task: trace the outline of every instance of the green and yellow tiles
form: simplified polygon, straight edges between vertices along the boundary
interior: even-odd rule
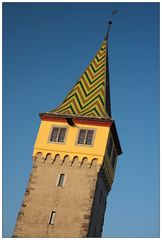
[[[90,117],[109,117],[106,111],[106,104],[107,106],[106,99],[106,88],[109,87],[106,83],[107,73],[107,42],[108,41],[104,40],[99,50],[79,80],[67,96],[61,105],[57,108],[49,112],[50,113],[65,115],[80,115]]]

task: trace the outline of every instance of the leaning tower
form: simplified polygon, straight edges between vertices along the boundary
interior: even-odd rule
[[[111,189],[114,178],[118,155],[122,153],[115,123],[111,116],[109,77],[108,56],[108,34],[107,34],[99,49],[87,68],[65,99],[57,108],[47,112],[39,114],[41,121],[34,147],[32,169],[28,184],[20,211],[18,215],[13,237],[31,237],[35,238],[40,237],[53,237],[101,237],[107,196]]]

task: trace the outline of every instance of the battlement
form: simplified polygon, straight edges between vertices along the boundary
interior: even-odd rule
[[[97,167],[98,169],[99,170],[101,166],[98,161],[98,158],[91,157],[90,159],[83,155],[81,159],[79,156],[75,155],[71,157],[68,155],[63,155],[57,154],[47,153],[45,156],[42,152],[38,152],[34,157],[33,155],[33,164],[34,166],[38,164],[41,165],[41,164],[62,165],[71,166],[75,165],[76,166],[81,167],[85,166],[89,168],[93,167]]]

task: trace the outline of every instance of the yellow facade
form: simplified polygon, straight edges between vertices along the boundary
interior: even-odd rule
[[[37,136],[36,141],[34,146],[33,157],[35,157],[37,153],[42,152],[44,160],[49,153],[53,159],[59,154],[61,160],[68,156],[71,161],[77,156],[80,162],[86,157],[89,163],[91,163],[93,159],[97,160],[97,165],[100,166],[104,163],[107,177],[110,176],[110,180],[109,181],[111,185],[114,177],[114,170],[111,164],[111,160],[106,152],[107,144],[110,135],[111,135],[110,131],[110,127],[106,126],[97,126],[82,124],[75,124],[75,126],[71,126],[64,122],[60,122],[54,121],[56,122],[46,121],[42,120],[40,126]],[[78,134],[80,129],[90,129],[94,130],[95,134],[94,135],[93,144],[89,146],[87,145],[83,145],[77,144],[77,140]],[[56,143],[50,141],[51,132],[53,127],[66,127],[67,129],[64,143]],[[113,147],[115,148],[115,144]]]
[[[79,156],[78,157],[81,162],[83,158],[86,157],[88,158],[88,162],[95,158],[99,159],[98,160],[98,165],[102,164],[103,159],[107,142],[108,135],[110,130],[109,127],[97,126],[93,126],[82,124],[78,124],[74,126],[71,126],[66,123],[58,122],[45,121],[41,121],[40,127],[38,133],[34,147],[33,157],[34,156],[39,152],[42,152],[44,159],[49,152],[54,157],[58,153],[63,160],[64,156],[68,155],[70,159],[72,159],[76,156]],[[79,129],[93,129],[95,132],[94,138],[92,146],[82,145],[78,145],[77,142],[77,138]],[[51,132],[51,130],[54,126],[57,127],[66,127],[67,131],[64,143],[58,143],[50,142],[49,140]]]

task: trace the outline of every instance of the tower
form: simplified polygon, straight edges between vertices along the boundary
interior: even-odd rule
[[[109,77],[108,60],[108,34],[107,34],[98,51],[85,71],[62,103],[57,108],[45,113],[40,113],[41,122],[37,137],[34,145],[32,170],[21,208],[18,215],[13,237],[101,237],[107,196],[111,189],[114,177],[117,161],[117,156],[122,153],[118,136],[114,121],[111,116]]]

